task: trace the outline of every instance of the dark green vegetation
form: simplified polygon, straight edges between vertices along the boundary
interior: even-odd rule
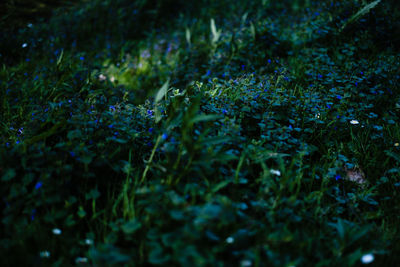
[[[361,265],[361,256],[371,253],[375,258],[371,265],[394,266],[400,262],[400,113],[400,15],[397,0],[385,0],[367,10],[368,1],[313,1],[141,0],[44,1],[5,1],[7,8],[0,21],[0,133],[1,223],[0,238],[1,266],[65,266],[77,264],[100,266],[149,266],[340,266]],[[365,183],[350,181],[357,173]]]

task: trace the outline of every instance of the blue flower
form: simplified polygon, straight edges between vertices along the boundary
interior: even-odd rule
[[[335,97],[340,100],[342,99],[342,96],[338,95]]]
[[[148,132],[149,130],[149,133],[151,133],[155,130],[152,128],[153,127],[149,128]]]
[[[31,213],[31,221],[33,221],[35,217],[36,211],[36,209],[33,209]]]
[[[162,139],[165,140],[169,137],[168,136],[165,132],[162,136]]]
[[[81,62],[82,61],[85,59],[82,55],[80,58]]]
[[[43,184],[42,185],[42,181],[41,183],[40,181],[36,183],[35,188],[37,190],[41,188]]]
[[[341,174],[340,176],[339,174],[335,176],[336,181],[340,180],[341,178],[342,180]]]

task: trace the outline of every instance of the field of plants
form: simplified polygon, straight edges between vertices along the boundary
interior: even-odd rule
[[[399,266],[400,261],[400,11],[398,0],[251,0],[4,0],[0,6],[0,191],[1,198],[0,266],[365,266]]]

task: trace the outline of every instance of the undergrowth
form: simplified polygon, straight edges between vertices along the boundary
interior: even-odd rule
[[[90,1],[66,1],[55,6],[47,1],[6,1],[7,13],[2,15],[0,37],[0,161],[2,226],[0,232],[1,266],[67,266],[72,265],[115,266],[356,266],[370,261],[377,266],[395,266],[400,260],[399,232],[400,142],[399,114],[400,24],[396,1],[377,1],[372,5],[366,1],[266,1],[209,1],[94,0]]]

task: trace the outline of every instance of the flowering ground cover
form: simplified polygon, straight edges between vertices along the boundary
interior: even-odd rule
[[[400,14],[396,0],[376,1],[246,0],[160,0],[24,1],[5,0],[0,18],[0,139],[1,219],[0,238],[1,266],[347,266],[397,266],[400,261],[400,87]]]

